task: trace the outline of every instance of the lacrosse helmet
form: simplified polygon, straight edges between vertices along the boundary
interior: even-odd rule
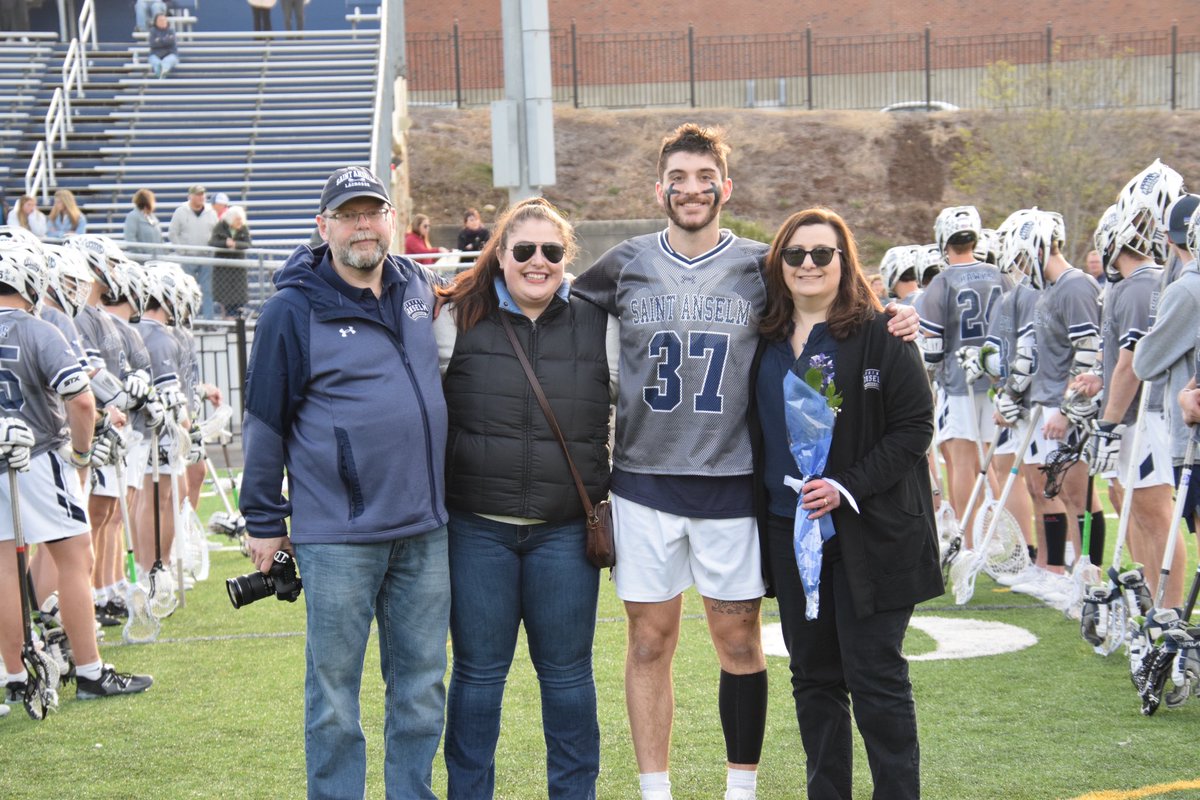
[[[915,246],[915,257],[918,282],[922,288],[926,287],[932,279],[946,267],[942,253],[937,244]]]
[[[1106,279],[1111,283],[1118,282],[1123,279],[1115,265],[1116,257],[1120,252],[1122,247],[1118,245],[1117,231],[1121,218],[1121,214],[1116,203],[1107,209],[1101,217],[1093,236],[1094,245],[1100,256]]]
[[[1040,290],[1046,286],[1044,268],[1050,256],[1054,240],[1056,223],[1052,213],[1034,209],[1017,212],[1020,216],[1008,235],[1003,260],[1024,279],[1028,279],[1030,287]]]
[[[41,252],[42,244],[38,237],[27,229],[19,226],[8,225],[4,225],[0,227],[0,244],[8,245],[13,244],[23,245],[36,252]]]
[[[49,290],[61,308],[70,316],[76,317],[88,301],[94,278],[87,265],[86,258],[78,249],[61,245],[47,244],[43,246],[48,270]]]
[[[997,262],[997,266],[1001,273],[1011,276],[1014,264],[1011,259],[1008,244],[1012,231],[1020,225],[1028,213],[1029,209],[1021,209],[1009,215],[996,230],[1000,245],[1000,249]],[[1013,276],[1018,280],[1022,276]]]
[[[182,306],[181,300],[183,295],[182,267],[174,261],[147,261],[143,266],[147,278],[146,283],[148,298],[154,300],[173,320],[178,321],[181,316],[180,310]]]
[[[1186,236],[1186,240],[1187,248],[1192,258],[1200,261],[1200,206],[1191,216],[1188,222]]]
[[[973,206],[946,207],[939,214],[934,225],[935,239],[940,253],[944,253],[949,244],[968,244],[977,242],[981,237],[983,228],[978,210]]]
[[[1117,203],[1130,230],[1119,235],[1129,241],[1123,245],[1139,253],[1153,258],[1159,262],[1165,261],[1166,253],[1167,213],[1170,205],[1186,192],[1182,175],[1156,158],[1153,163],[1129,181],[1121,191]]]
[[[41,253],[23,245],[10,242],[0,244],[0,283],[8,285],[32,306],[36,307],[47,286],[47,277],[44,258]]]
[[[910,245],[889,248],[885,253],[880,265],[880,274],[886,291],[889,296],[896,296],[895,287],[902,280],[917,280],[916,259],[916,249]],[[910,278],[903,277],[908,273],[912,273]]]
[[[145,270],[142,265],[134,261],[123,258],[114,265],[114,270],[120,273],[120,280],[124,288],[123,292],[118,298],[118,302],[125,299],[131,307],[130,323],[134,323],[140,320],[145,311],[149,296],[149,279]]]
[[[124,255],[118,246],[107,237],[95,234],[83,234],[66,237],[65,244],[78,250],[84,255],[86,263],[94,276],[105,288],[105,294],[102,300],[107,304],[115,304],[124,293],[125,286],[114,272],[114,264],[124,260]]]
[[[974,253],[976,260],[983,263],[996,264],[999,257],[1000,245],[1000,239],[997,231],[989,228],[983,228],[975,244]]]
[[[185,271],[183,277],[184,281],[182,310],[186,313],[184,321],[189,323],[199,315],[202,307],[203,293],[196,278]]]

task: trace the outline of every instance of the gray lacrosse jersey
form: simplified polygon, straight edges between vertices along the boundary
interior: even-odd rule
[[[954,396],[967,395],[967,385],[963,371],[954,354],[963,346],[980,347],[985,343],[988,326],[1006,286],[997,267],[980,262],[951,266],[936,275],[922,294],[916,306],[921,318],[921,331],[943,339],[943,366],[940,379],[946,394]]]
[[[144,342],[149,355],[149,369],[154,387],[160,389],[170,384],[179,385],[180,347],[178,342],[165,325],[153,320],[144,318],[137,323],[137,330]]]
[[[202,408],[202,399],[198,394],[199,378],[199,368],[194,346],[194,337],[192,332],[180,326],[168,326],[168,330],[179,346],[180,361],[178,373],[182,391],[188,400],[190,418],[197,419]]]
[[[1100,335],[1100,285],[1082,270],[1072,268],[1065,271],[1056,281],[1039,292],[1034,315],[1034,323],[1038,357],[1030,392],[1031,400],[1038,404],[1057,408],[1062,404],[1071,375],[1075,349],[1074,342],[1084,337]]]
[[[38,455],[60,446],[69,439],[66,414],[62,399],[63,394],[74,395],[87,388],[88,378],[70,344],[54,325],[18,309],[1,309],[0,314],[0,413],[22,419],[32,431],[35,441],[33,454]]]
[[[1126,278],[1110,286],[1101,315],[1101,327],[1105,396],[1109,394],[1110,383],[1121,349],[1134,350],[1138,341],[1150,328],[1151,308],[1156,299],[1161,269],[1149,262],[1135,271]],[[1136,420],[1141,388],[1139,387],[1121,421],[1128,425]]]
[[[59,309],[43,304],[38,311],[38,316],[56,327],[65,337],[80,361],[81,366],[86,370],[90,369],[90,365],[79,337],[78,331],[71,317]]]
[[[1026,284],[1019,284],[1003,295],[994,313],[988,329],[986,344],[998,349],[1002,383],[1009,377],[1009,367],[1016,355],[1018,342],[1022,336],[1028,336],[1033,333],[1035,307],[1038,299],[1038,293]],[[1027,391],[1022,399],[1024,407],[1029,408],[1031,392]],[[1037,368],[1037,357],[1035,349],[1034,362],[1035,373]]]
[[[665,231],[633,238],[611,249],[573,283],[573,292],[620,318],[619,394],[617,406],[614,466],[629,472],[660,475],[726,476],[751,474],[752,461],[746,417],[749,373],[758,338],[758,327],[766,296],[761,264],[767,246],[722,231],[718,246],[694,260],[672,250]]]
[[[89,305],[83,308],[75,321],[85,353],[93,370],[104,368],[119,380],[122,376],[122,339],[115,326],[111,315],[97,307]]]
[[[122,344],[122,354],[121,358],[122,370],[120,374],[122,378],[131,370],[142,370],[150,374],[150,358],[142,339],[135,326],[115,314],[109,313],[109,317],[121,338]],[[134,430],[146,436],[149,432],[144,413],[138,412],[129,412]]]
[[[908,295],[904,298],[899,298],[893,299],[897,304],[903,306],[910,306],[915,307],[919,298],[923,293],[923,290],[918,289]]]

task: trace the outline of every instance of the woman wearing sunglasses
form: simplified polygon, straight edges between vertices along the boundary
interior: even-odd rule
[[[768,299],[753,376],[757,482],[760,489],[764,568],[777,594],[802,742],[807,756],[807,796],[816,800],[851,797],[852,755],[850,705],[866,746],[877,798],[919,797],[919,755],[915,712],[907,665],[900,648],[915,604],[943,593],[925,453],[932,437],[932,401],[918,348],[887,334],[886,318],[860,267],[853,237],[840,215],[821,207],[794,213],[779,230],[768,253],[765,267]],[[801,475],[790,447],[786,402],[804,392],[788,373],[826,390],[815,401],[832,407],[829,397],[840,394],[842,401],[834,414],[828,461],[821,475]],[[795,544],[797,513],[819,522],[820,540],[812,569],[819,574],[819,612],[807,604]],[[801,486],[800,496],[784,482],[788,476]]]
[[[445,752],[450,800],[491,798],[495,788],[495,758],[504,688],[521,624],[525,626],[530,655],[540,683],[550,798],[594,798],[599,765],[599,734],[592,660],[599,573],[586,559],[584,510],[563,451],[533,393],[504,326],[508,322],[540,382],[592,503],[607,497],[609,482],[608,417],[615,386],[616,327],[599,307],[571,297],[563,274],[577,248],[572,229],[558,210],[540,197],[517,204],[502,217],[475,264],[441,292],[448,304],[435,323],[449,415],[446,503],[451,515],[449,533],[453,666],[448,695]]]

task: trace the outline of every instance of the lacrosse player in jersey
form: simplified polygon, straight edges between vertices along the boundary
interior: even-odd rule
[[[97,645],[90,581],[93,557],[80,477],[92,458],[96,408],[86,372],[64,337],[53,325],[31,314],[47,284],[43,260],[28,249],[0,244],[0,415],[0,462],[17,473],[22,529],[26,542],[46,547],[57,568],[60,612],[76,663],[77,698],[90,699],[144,691],[153,682],[149,677],[121,674],[101,661]],[[0,526],[0,657],[6,666],[6,698],[11,703],[22,694],[27,677],[21,659],[23,632],[17,569],[11,519],[13,501],[8,479],[0,482],[0,515],[11,522]]]
[[[985,343],[987,327],[1005,285],[997,268],[977,260],[974,251],[983,230],[978,211],[971,206],[945,208],[935,222],[935,237],[939,251],[945,255],[948,266],[934,277],[918,302],[926,365],[932,369],[940,369],[940,383],[945,395],[943,408],[937,412],[941,425],[937,436],[947,463],[948,489],[952,506],[960,515],[965,508],[978,466],[976,435],[983,441],[991,441],[995,430],[991,403],[982,389],[974,393],[974,405],[969,395],[967,379],[955,355],[963,346],[981,347]],[[963,529],[970,530],[971,520],[962,519]]]
[[[1166,421],[1161,413],[1147,411],[1138,419],[1142,386],[1132,368],[1134,349],[1150,327],[1151,312],[1162,271],[1153,260],[1159,223],[1152,207],[1135,197],[1131,203],[1115,205],[1103,216],[1094,239],[1102,258],[1108,282],[1101,318],[1103,379],[1088,373],[1077,378],[1071,386],[1093,398],[1103,388],[1103,406],[1099,417],[1092,420],[1088,449],[1093,474],[1114,473],[1122,491],[1121,503],[1132,503],[1128,536],[1130,554],[1144,565],[1144,575],[1151,595],[1155,594],[1172,520],[1173,475]],[[1165,607],[1181,606],[1184,578],[1182,570],[1176,570],[1170,575],[1164,597]],[[1176,563],[1184,563],[1184,544],[1177,538]],[[1134,453],[1135,425],[1144,426]],[[1134,465],[1132,485],[1125,485],[1131,460]]]
[[[915,245],[905,245],[891,248],[886,251],[880,265],[880,274],[887,296],[902,305],[913,306],[922,291],[918,278],[918,258],[922,248]]]
[[[757,345],[759,317],[766,303],[761,268],[767,246],[739,238],[719,227],[719,213],[733,191],[725,160],[729,149],[719,131],[685,123],[663,141],[657,167],[656,197],[670,220],[664,232],[637,237],[612,248],[574,282],[574,292],[620,318],[620,377],[612,488],[616,545],[619,557],[613,580],[629,617],[625,697],[644,800],[671,798],[668,767],[673,708],[671,664],[679,633],[682,592],[694,583],[701,596],[721,667],[718,703],[727,752],[727,799],[748,800],[755,796],[756,774],[764,732],[767,694],[765,660],[761,649],[759,607],[765,589],[753,499],[752,461],[747,421],[749,368]],[[908,309],[890,323],[905,334],[917,316]]]

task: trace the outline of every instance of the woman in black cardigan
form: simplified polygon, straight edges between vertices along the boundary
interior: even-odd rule
[[[943,593],[925,452],[933,435],[931,396],[917,347],[889,335],[882,311],[861,270],[852,233],[838,214],[818,207],[791,215],[776,235],[765,264],[768,300],[753,377],[758,479],[763,512],[759,517],[766,576],[778,599],[802,741],[807,755],[807,796],[815,800],[851,797],[852,759],[850,698],[872,770],[876,798],[919,798],[919,754],[914,703],[902,643],[915,604]],[[815,520],[830,514],[835,533],[822,544],[819,614],[809,622],[792,539],[798,496],[782,479],[800,476],[788,446],[782,381],[789,370],[802,378],[811,366],[832,365],[833,386],[842,396],[825,473],[804,483],[800,511]],[[835,481],[853,497],[859,511],[835,488]]]

